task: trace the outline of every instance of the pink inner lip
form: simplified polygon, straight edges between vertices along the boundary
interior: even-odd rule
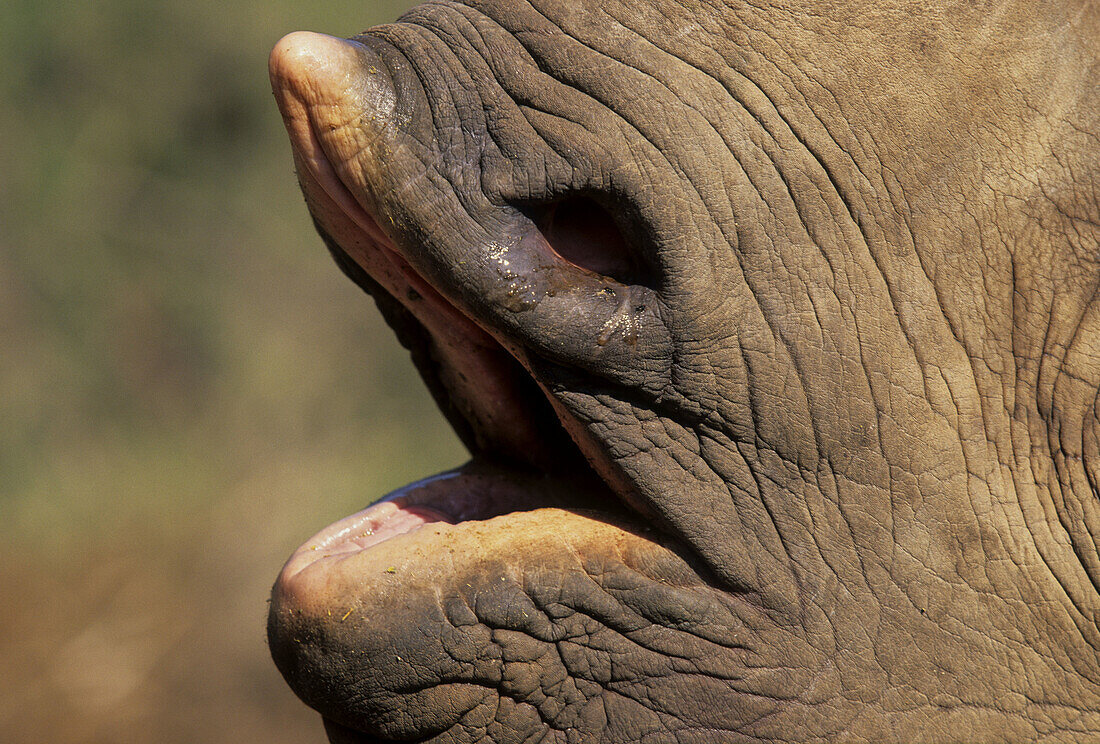
[[[409,532],[423,524],[431,522],[451,522],[450,518],[439,511],[422,506],[408,505],[387,501],[372,506],[337,522],[325,529],[306,545],[308,550],[320,551],[325,557],[342,553],[366,549],[391,537]]]
[[[437,510],[420,505],[406,504],[399,498],[378,503],[327,526],[297,549],[287,562],[282,571],[282,578],[289,580],[317,561],[362,551],[396,536],[409,533],[426,524],[441,522],[451,524],[455,521],[449,516]]]
[[[288,582],[312,565],[330,558],[341,558],[364,551],[392,538],[413,532],[428,524],[456,525],[470,521],[483,521],[515,511],[526,511],[545,507],[609,509],[613,501],[604,484],[589,473],[579,478],[555,477],[534,471],[511,468],[475,460],[459,469],[438,474],[407,485],[388,495],[384,500],[324,528],[298,548],[283,567],[279,582]]]

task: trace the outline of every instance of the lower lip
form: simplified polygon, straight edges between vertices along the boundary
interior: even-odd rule
[[[408,533],[426,524],[444,522],[450,524],[454,522],[452,518],[434,509],[417,505],[404,505],[399,502],[384,501],[336,522],[323,529],[304,544],[291,556],[283,570],[284,578],[289,579],[317,560],[362,551],[391,538]]]

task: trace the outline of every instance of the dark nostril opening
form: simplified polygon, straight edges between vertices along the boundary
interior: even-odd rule
[[[574,197],[541,207],[530,215],[554,252],[567,261],[577,266],[614,279],[625,284],[639,283],[643,267],[609,211],[590,197]]]

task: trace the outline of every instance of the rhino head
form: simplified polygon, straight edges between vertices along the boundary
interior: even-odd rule
[[[322,713],[333,742],[674,742],[1090,739],[1100,736],[1100,11],[1095,2],[833,2],[473,0],[429,3],[350,40],[292,33],[273,50],[270,71],[306,199],[321,235],[344,272],[374,296],[473,457],[466,467],[419,482],[318,534],[290,558],[274,589],[268,630],[273,657],[298,696]]]

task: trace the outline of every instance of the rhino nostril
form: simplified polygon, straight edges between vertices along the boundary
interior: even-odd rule
[[[554,252],[567,261],[577,266],[613,279],[624,284],[640,283],[643,266],[608,210],[591,198],[575,197],[541,207],[531,217]]]

